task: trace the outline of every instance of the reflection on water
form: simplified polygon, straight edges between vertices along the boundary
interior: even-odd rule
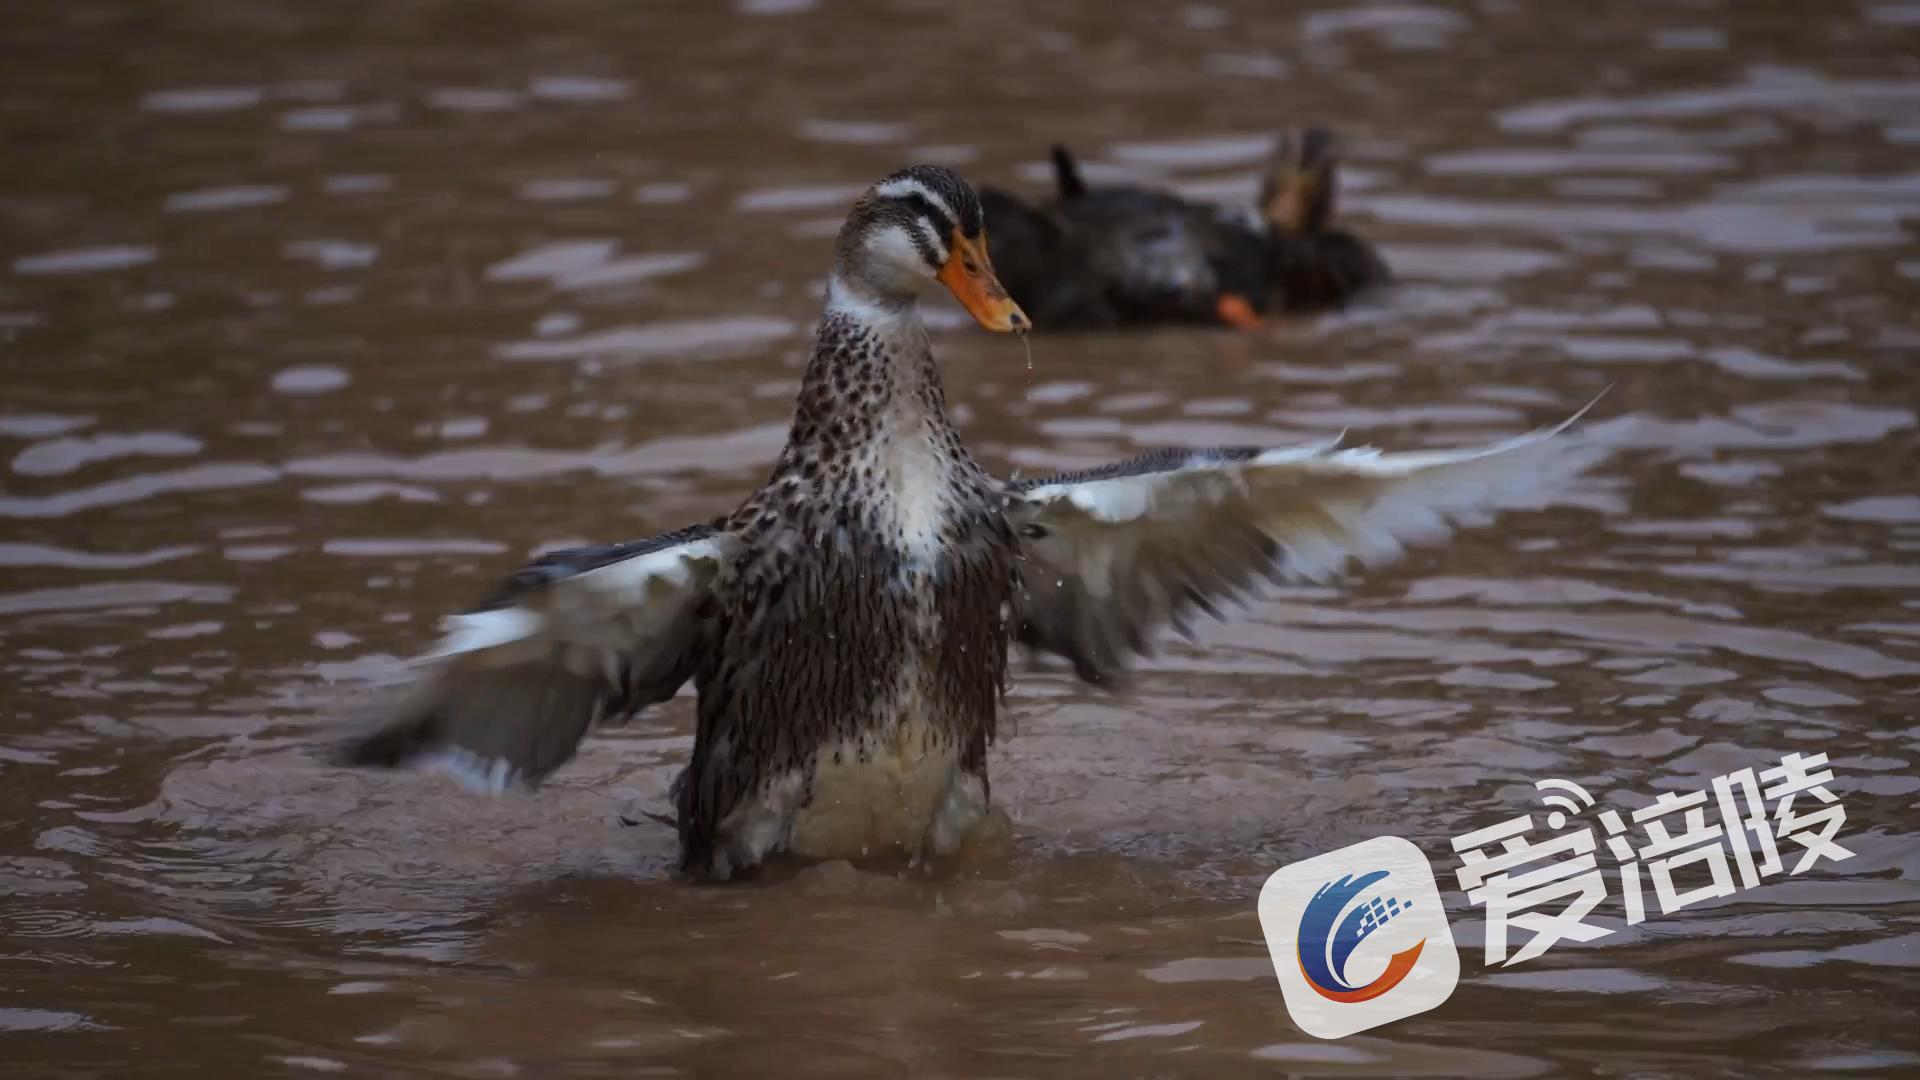
[[[73,1072],[436,1070],[459,1075],[765,1071],[828,1075],[1101,1073],[1387,1075],[1911,1071],[1905,989],[1920,958],[1915,693],[1920,666],[1913,227],[1920,219],[1915,4],[1535,7],[1474,3],[929,8],[883,2],[467,7],[407,0],[360,24],[283,2],[219,8],[77,0],[10,19],[0,266],[0,520],[0,676],[0,913],[10,1060]],[[1339,587],[1287,590],[1149,662],[1124,694],[1094,694],[1046,664],[1019,682],[994,772],[1016,839],[964,865],[891,877],[820,866],[743,889],[691,889],[670,879],[674,837],[649,819],[692,742],[688,698],[597,739],[539,795],[478,800],[432,777],[339,775],[312,752],[447,609],[465,604],[524,555],[565,543],[641,535],[729,509],[779,448],[839,215],[866,183],[911,157],[959,164],[978,179],[1044,190],[1048,141],[1070,141],[1095,179],[1137,178],[1228,201],[1251,198],[1273,128],[1306,120],[1346,135],[1344,213],[1385,247],[1403,282],[1373,304],[1244,336],[1166,331],[1019,347],[972,331],[943,300],[929,314],[957,413],[987,464],[1029,472],[1105,461],[1151,444],[1284,443],[1347,430],[1384,446],[1456,444],[1520,430],[1607,393],[1596,419],[1623,454],[1551,503]],[[1627,804],[1798,750],[1832,753],[1856,858],[1493,972],[1479,964],[1480,913],[1450,891],[1466,981],[1442,1010],[1334,1044],[1300,1036],[1272,984],[1252,900],[1277,864],[1388,831],[1440,853],[1451,836],[1512,815],[1537,777],[1564,776]]]

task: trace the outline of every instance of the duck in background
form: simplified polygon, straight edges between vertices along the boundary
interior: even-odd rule
[[[1051,203],[1032,207],[1015,196],[990,188],[982,192],[991,251],[1011,295],[1029,311],[1040,329],[1092,329],[1156,323],[1211,323],[1253,328],[1267,310],[1308,311],[1339,308],[1360,292],[1390,280],[1388,268],[1369,244],[1332,225],[1338,167],[1331,134],[1319,128],[1283,133],[1263,181],[1257,208],[1224,207],[1134,185],[1089,186],[1067,147],[1053,147],[1056,197]]]
[[[1018,197],[990,186],[979,189],[990,255],[1003,285],[1038,326],[1054,329],[1095,329],[1117,326],[1126,321],[1102,275],[1093,270],[1095,258],[1087,236],[1046,210],[1031,206]]]
[[[1333,226],[1338,182],[1338,160],[1333,135],[1322,128],[1301,128],[1283,133],[1264,177],[1258,205],[1269,239],[1267,274],[1283,310],[1304,311],[1339,309],[1361,292],[1390,283],[1392,272],[1374,247],[1356,235]]]
[[[996,188],[981,189],[989,248],[1004,285],[1042,330],[1099,329],[1130,325],[1223,321],[1216,313],[1221,288],[1208,252],[1258,244],[1246,225],[1170,194],[1134,186],[1088,187],[1068,149],[1056,146],[1053,152],[1057,198],[1037,206]]]

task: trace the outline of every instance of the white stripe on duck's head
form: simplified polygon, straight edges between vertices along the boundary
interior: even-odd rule
[[[850,291],[868,303],[896,306],[908,303],[933,280],[945,285],[982,327],[999,332],[1026,331],[1032,324],[999,283],[989,259],[980,201],[973,187],[951,169],[920,164],[893,173],[870,188],[855,205],[839,235],[833,276],[835,289]]]

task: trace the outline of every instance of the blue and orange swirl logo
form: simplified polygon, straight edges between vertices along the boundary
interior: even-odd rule
[[[1351,901],[1369,887],[1389,876],[1389,871],[1377,870],[1355,878],[1349,874],[1321,886],[1304,908],[1297,938],[1297,960],[1308,985],[1319,995],[1335,1002],[1362,1002],[1378,997],[1400,983],[1413,969],[1426,943],[1425,937],[1404,951],[1393,954],[1385,971],[1373,981],[1355,988],[1345,977],[1345,964],[1358,945],[1390,920],[1413,906],[1411,901],[1380,897],[1355,905],[1343,920],[1339,917]]]

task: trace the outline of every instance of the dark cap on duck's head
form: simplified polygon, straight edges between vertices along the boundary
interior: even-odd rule
[[[1275,228],[1294,233],[1313,232],[1327,227],[1334,212],[1338,160],[1334,136],[1328,130],[1310,127],[1291,129],[1281,134],[1263,181],[1259,202],[1262,214]]]
[[[848,284],[884,298],[904,299],[917,293],[927,280],[937,280],[946,286],[983,327],[998,331],[1026,330],[1031,324],[1000,286],[989,260],[980,199],[972,186],[952,170],[932,165],[916,165],[888,175],[861,196],[841,231],[836,252],[835,274]]]

